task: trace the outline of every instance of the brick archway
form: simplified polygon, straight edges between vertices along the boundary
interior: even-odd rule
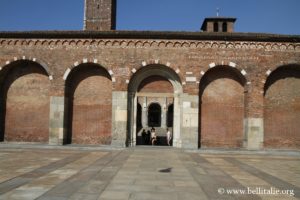
[[[200,147],[242,147],[244,136],[243,124],[245,104],[244,101],[244,87],[246,83],[246,79],[242,75],[237,69],[226,66],[216,66],[205,73],[200,82],[200,90],[199,94],[200,102],[199,108],[200,112],[199,123],[200,124],[199,143]]]
[[[300,112],[300,65],[288,65],[286,66],[282,66],[273,71],[268,77],[264,87],[264,146],[268,148],[300,148],[300,128],[299,124]]]
[[[112,84],[111,77],[107,71],[102,67],[93,63],[85,63],[79,65],[72,69],[66,80],[65,93],[68,104],[68,124],[67,143],[82,144],[110,144],[112,135],[111,131],[112,107]]]
[[[174,100],[174,110],[177,110],[176,115],[174,115],[174,121],[175,121],[173,129],[174,141],[176,147],[176,139],[179,144],[180,136],[180,114],[181,110],[179,102],[179,96],[182,92],[182,88],[181,81],[179,77],[174,70],[166,66],[158,64],[151,64],[143,67],[134,73],[129,83],[128,88],[129,95],[128,96],[128,126],[127,145],[132,146],[136,145],[136,134],[137,127],[136,122],[138,97],[141,95],[139,91],[149,92],[150,90],[152,96],[149,98],[166,98],[164,99],[172,98],[172,104]],[[162,110],[166,111],[163,115],[162,121],[163,125],[162,126],[166,128],[167,118],[167,107],[166,109],[167,102],[165,102]]]
[[[49,75],[42,65],[29,60],[17,60],[10,63],[3,68],[0,73],[1,91],[1,137],[2,141],[30,142],[47,143],[49,139],[49,109],[50,99],[49,95],[50,85]]]

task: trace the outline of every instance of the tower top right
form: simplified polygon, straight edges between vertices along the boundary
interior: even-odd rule
[[[205,32],[234,32],[234,24],[236,20],[236,18],[228,17],[208,17],[210,18],[205,18],[201,27],[201,30]]]

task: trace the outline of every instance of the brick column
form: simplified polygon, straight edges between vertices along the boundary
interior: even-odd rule
[[[261,149],[263,146],[264,133],[263,114],[263,100],[264,102],[263,93],[263,84],[256,86],[249,85],[247,93],[245,93],[245,103],[246,109],[245,108],[244,130],[244,147],[248,149]]]

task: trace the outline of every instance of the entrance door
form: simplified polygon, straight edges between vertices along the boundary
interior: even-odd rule
[[[148,126],[151,127],[161,127],[161,106],[157,103],[152,103],[148,108]]]

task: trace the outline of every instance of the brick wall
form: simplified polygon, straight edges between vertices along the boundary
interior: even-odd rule
[[[85,12],[85,30],[101,31],[105,31],[114,30],[116,26],[116,0],[85,0],[85,7],[86,5]]]
[[[95,96],[111,95],[111,91],[128,91],[128,83],[139,70],[147,67],[152,68],[151,63],[167,67],[177,73],[180,78],[184,93],[198,95],[202,102],[200,121],[199,133],[201,140],[207,138],[215,146],[239,146],[240,123],[243,118],[265,118],[265,131],[266,147],[283,147],[282,138],[268,144],[268,138],[274,138],[270,133],[270,128],[289,130],[291,133],[284,133],[291,143],[286,147],[293,148],[299,148],[298,135],[299,125],[295,120],[298,115],[298,86],[299,76],[285,79],[279,79],[272,83],[264,96],[264,86],[268,71],[273,71],[280,66],[290,63],[295,63],[298,70],[300,65],[300,44],[296,42],[285,42],[275,41],[271,42],[259,41],[219,41],[202,39],[196,40],[156,39],[82,39],[74,37],[73,39],[43,39],[17,38],[13,39],[5,38],[0,39],[0,64],[2,68],[0,76],[5,75],[5,68],[10,65],[8,61],[13,62],[15,58],[22,61],[25,56],[29,60],[36,58],[36,63],[44,63],[49,69],[49,74],[53,75],[53,80],[49,81],[48,77],[42,76],[43,81],[38,84],[41,92],[49,91],[49,96],[65,96],[65,84],[63,77],[67,69],[74,67],[75,63],[83,63],[85,58],[89,62],[96,61],[108,71],[112,70],[115,81],[102,82],[103,76],[92,76],[79,83],[80,93],[90,93],[95,90]],[[165,83],[150,82],[148,87],[147,83],[140,91],[173,92],[173,87],[165,81],[159,80]],[[227,68],[232,69],[229,74],[235,74],[226,78],[219,76],[207,75],[213,68],[218,72],[221,68],[214,65],[223,65]],[[244,93],[236,77],[237,73],[247,79]],[[212,130],[215,135],[221,133],[228,138],[235,138],[231,141],[222,140],[215,136],[209,137]],[[213,131],[215,119],[218,119],[223,127]],[[281,111],[281,107],[275,105],[277,101],[281,104],[287,101],[289,106],[284,106],[286,111]],[[207,77],[216,80],[207,85],[201,79]],[[226,93],[217,94],[221,97],[211,97],[213,91],[222,91]],[[86,94],[82,96],[87,99],[77,102],[85,102],[81,106],[90,105]],[[277,92],[279,96],[295,95],[283,101],[281,97],[276,96]],[[269,120],[277,113],[281,113],[281,118]],[[186,82],[186,77],[195,77],[196,81]],[[242,93],[245,98],[245,104],[239,104]],[[110,127],[111,116],[107,115],[105,119]],[[73,69],[68,78],[68,83],[72,82],[73,73]],[[240,114],[240,108],[245,105],[244,115]],[[199,88],[205,88],[203,95],[199,95]],[[29,115],[34,108],[24,108]],[[48,112],[43,111],[41,117],[48,116]],[[229,135],[230,130],[234,130],[234,135]],[[268,103],[270,99],[274,99],[273,103]],[[109,105],[100,101],[100,105]],[[276,136],[280,134],[281,130],[276,132]],[[45,86],[46,80],[50,86]],[[232,115],[225,116],[228,112]],[[82,73],[76,73],[76,77]],[[93,101],[92,105],[98,105]],[[91,86],[95,89],[90,91]],[[156,86],[149,86],[156,83]],[[4,135],[7,135],[7,128]],[[240,74],[244,70],[244,75]],[[228,118],[228,122],[223,121]],[[48,130],[48,121],[46,125]],[[221,70],[221,74],[225,71]]]
[[[242,85],[243,83],[241,79],[235,75],[234,71],[231,71],[224,67],[217,67],[206,74],[206,75],[201,82],[202,83],[201,94],[202,96],[201,113],[200,117],[201,121],[201,147],[241,147],[243,140],[243,130],[244,108],[244,89]]]
[[[165,78],[160,76],[150,76],[142,81],[139,86],[138,91],[141,92],[145,93],[149,92],[156,93],[173,93],[173,87],[171,83]]]
[[[265,147],[278,148],[300,148],[300,125],[299,121],[300,117],[300,69],[295,66],[287,66],[279,69],[273,72],[270,76],[266,84],[265,91],[265,105],[264,110],[265,128],[264,141]]]
[[[4,114],[5,121],[2,125],[5,131],[4,138],[5,141],[27,142],[36,142],[47,143],[49,137],[48,133],[49,127],[49,94],[50,82],[47,75],[41,66],[30,62],[23,61],[15,63],[7,67],[5,76],[2,77],[2,89],[3,105],[5,109],[2,115]]]
[[[79,66],[72,71],[67,81],[67,93],[69,101],[69,110],[70,112],[68,116],[69,120],[69,142],[77,144],[111,144],[111,128],[112,106],[112,86],[109,74],[103,69],[97,65],[82,64],[84,65]]]

